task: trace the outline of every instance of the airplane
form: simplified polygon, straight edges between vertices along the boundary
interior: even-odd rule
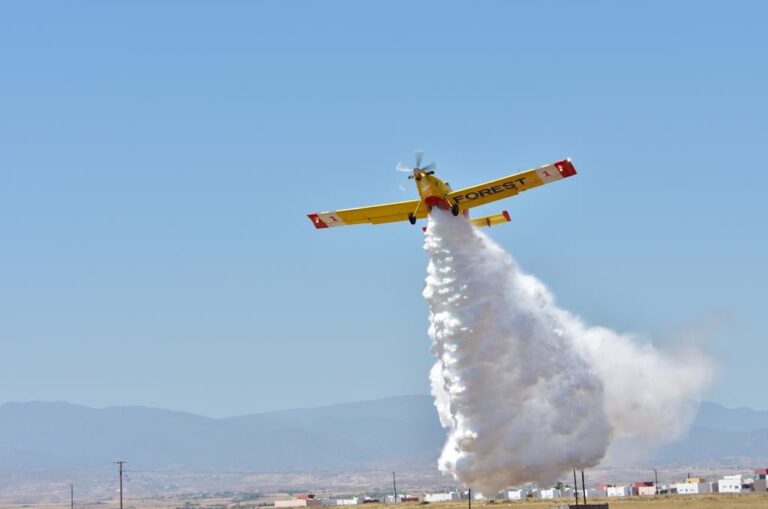
[[[423,153],[419,151],[416,155],[416,165],[412,168],[397,164],[396,171],[412,173],[407,178],[414,180],[419,194],[419,199],[355,208],[307,214],[309,218],[317,229],[360,224],[380,224],[407,220],[413,225],[420,219],[426,218],[434,207],[445,210],[450,210],[453,216],[463,215],[469,218],[469,209],[499,200],[511,197],[526,190],[576,175],[576,170],[569,158],[553,163],[466,188],[452,190],[449,184],[435,176],[436,164],[432,163],[422,166]],[[498,214],[469,220],[477,227],[489,226],[510,222],[510,216],[506,210]]]

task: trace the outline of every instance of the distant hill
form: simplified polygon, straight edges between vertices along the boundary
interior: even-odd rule
[[[116,458],[131,458],[134,468],[166,468],[174,466],[202,468],[246,469],[263,471],[336,468],[375,463],[427,463],[435,460],[442,444],[443,436],[431,399],[425,396],[406,396],[373,401],[277,412],[222,419],[214,419],[187,413],[143,407],[110,407],[101,409],[56,402],[7,403],[0,405],[0,470],[17,470],[63,468],[108,463]]]
[[[183,466],[193,468],[242,469],[261,471],[333,469],[380,464],[434,465],[444,439],[431,398],[427,396],[403,396],[379,400],[217,419],[187,413],[144,407],[112,407],[98,409],[58,402],[7,403],[0,405],[0,470],[29,470],[78,467],[108,463],[118,458],[130,459],[133,468],[160,469]],[[685,439],[664,448],[656,459],[658,464],[733,463],[734,459],[768,460],[768,413],[745,408],[731,409],[712,403],[703,403],[692,430]]]
[[[743,464],[748,465],[752,463],[763,465],[768,464],[768,411],[759,411],[744,407],[732,409],[710,402],[703,402],[699,407],[697,417],[687,436],[680,441],[667,445],[657,455],[657,461],[666,464],[694,464],[698,465],[709,464]]]
[[[734,409],[730,409],[716,403],[708,402],[701,402],[696,421],[696,425],[700,427],[724,431],[742,432],[768,429],[768,411],[759,411],[744,407]]]
[[[656,456],[657,463],[664,465],[694,465],[701,466],[742,465],[748,467],[763,467],[768,464],[768,429],[761,429],[746,431],[729,431],[693,426],[687,437],[680,441],[665,446]]]

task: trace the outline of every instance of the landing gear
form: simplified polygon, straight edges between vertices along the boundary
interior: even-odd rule
[[[408,215],[408,219],[410,223],[410,224],[415,225],[417,220],[415,214],[413,213],[409,213]]]
[[[451,212],[453,215],[454,216],[458,216],[460,213],[460,209],[458,203],[454,203],[451,207]]]

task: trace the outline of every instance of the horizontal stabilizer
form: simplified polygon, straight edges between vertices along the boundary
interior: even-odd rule
[[[510,222],[511,220],[509,213],[506,211],[502,211],[501,213],[489,216],[473,219],[469,221],[476,227],[488,227],[499,224]],[[426,232],[428,227],[423,227],[422,231]]]
[[[511,220],[509,213],[506,211],[502,211],[501,213],[484,217],[479,218],[471,219],[472,224],[477,227],[488,227],[499,224],[510,222]]]

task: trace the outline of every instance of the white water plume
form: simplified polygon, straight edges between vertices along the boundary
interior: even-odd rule
[[[465,485],[491,496],[501,489],[526,482],[548,485],[568,470],[596,466],[615,437],[626,436],[649,441],[676,437],[687,429],[695,409],[694,400],[710,379],[711,366],[705,356],[690,354],[672,362],[654,347],[604,328],[587,326],[576,316],[557,307],[551,294],[539,280],[521,271],[510,255],[464,219],[436,210],[430,216],[424,244],[430,258],[424,294],[430,308],[430,334],[436,362],[430,373],[432,391],[442,426],[448,430],[448,437],[439,461],[439,467]]]

